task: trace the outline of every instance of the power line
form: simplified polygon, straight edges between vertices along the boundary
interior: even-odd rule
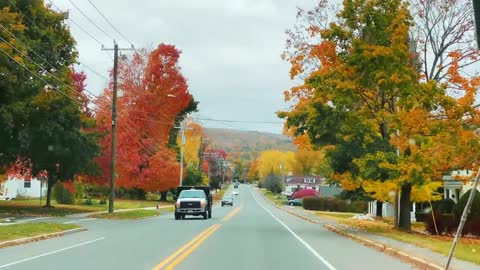
[[[84,107],[93,111],[96,111],[93,109],[88,107],[84,104],[78,100],[66,93],[61,90],[57,87],[51,86],[51,84],[44,79],[39,75],[34,72],[21,63],[11,56],[1,48],[0,47],[0,51],[4,53],[6,56],[15,62],[34,76],[41,80],[43,82],[48,86],[50,86],[55,90],[56,90],[62,94],[76,103]]]
[[[9,46],[20,54],[36,66],[42,70],[44,70],[54,78],[54,79],[73,91],[76,92],[72,87],[68,85],[57,77],[51,72],[46,69],[36,62],[32,60],[29,56],[25,55],[24,53],[9,42],[2,37],[0,37],[0,41],[1,40],[9,45]],[[85,90],[85,91],[96,98],[98,98],[96,95],[86,89]],[[55,69],[56,68],[52,65],[53,68]],[[0,26],[4,27],[1,25],[0,25]],[[46,62],[46,63],[50,64],[47,62]]]
[[[284,124],[284,122],[272,121],[249,121],[235,120],[217,119],[207,118],[197,117],[196,119],[203,121],[221,122],[234,123],[242,123],[261,124]]]
[[[26,48],[28,51],[32,53],[38,57],[45,63],[53,69],[57,69],[54,65],[47,61],[47,60],[37,53],[30,47],[18,38],[12,33],[2,25],[0,23],[0,27],[13,37],[13,38]],[[38,67],[44,70],[47,70],[50,74],[52,73],[45,68],[46,67],[41,67],[40,65],[24,54],[17,48],[9,42],[4,39],[1,36],[0,38],[5,42],[11,47],[18,52],[23,56],[33,63]],[[99,74],[85,64],[81,64],[93,72],[94,72],[98,75],[108,80],[109,79]],[[96,95],[86,89],[84,90],[91,95],[96,98],[98,98]],[[58,81],[65,85],[65,83],[57,78]]]
[[[97,24],[86,15],[72,0],[68,0],[83,16],[99,30],[111,39],[114,40],[114,38],[110,35]]]
[[[96,6],[91,0],[87,0],[103,18],[117,33],[129,43],[133,45],[133,43],[128,39],[112,24],[106,17]]]
[[[87,31],[81,26],[76,22],[69,16],[68,19],[69,20],[84,33],[95,41],[100,45],[103,46],[103,43],[101,42],[90,33]],[[52,1],[49,1],[52,6],[56,7],[59,12],[61,11],[59,7],[55,5]]]
[[[102,78],[106,80],[108,80],[110,79],[105,76],[94,70],[85,64],[81,63],[80,63],[82,66],[89,70],[93,73]]]
[[[75,98],[61,90],[57,87],[53,86],[47,81],[39,75],[11,56],[5,51],[0,47],[0,51],[23,68],[24,69],[43,82],[48,86],[52,87],[55,90],[82,107],[97,113],[99,112],[94,109],[89,107]],[[148,149],[143,143],[139,141],[137,135],[127,132],[136,142],[140,146],[151,155],[154,155],[153,148],[156,146],[147,145],[152,148],[152,150]],[[136,132],[135,131],[130,124],[126,123],[125,127],[131,131]],[[126,118],[132,124],[139,130],[141,129],[133,123],[130,119]],[[91,102],[101,108],[98,104],[88,99],[89,102]],[[72,90],[74,90],[71,86],[65,85]],[[27,59],[35,64],[32,60],[27,57]],[[157,147],[162,148],[160,145],[156,144]],[[0,39],[5,41],[1,36]],[[53,76],[50,72],[49,74]]]

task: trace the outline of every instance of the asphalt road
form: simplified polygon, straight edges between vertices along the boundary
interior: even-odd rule
[[[394,258],[327,231],[320,225],[307,222],[276,208],[265,202],[257,190],[249,186],[240,185],[240,195],[235,196],[234,207],[214,207],[212,219],[206,220],[195,218],[184,220],[174,220],[173,213],[149,219],[134,221],[119,221],[91,219],[67,220],[57,219],[58,222],[77,222],[88,228],[88,231],[17,246],[0,249],[0,269],[67,269],[71,270],[82,269],[225,269],[233,270],[240,269],[268,269],[285,270],[300,269],[304,270],[315,269],[362,269],[395,270],[414,269],[409,265],[401,262]]]

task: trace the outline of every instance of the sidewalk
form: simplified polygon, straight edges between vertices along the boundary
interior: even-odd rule
[[[398,253],[403,253],[410,256],[415,257],[438,266],[440,266],[442,270],[447,260],[447,256],[432,251],[426,248],[419,247],[415,245],[403,242],[390,238],[347,227],[337,223],[336,221],[319,217],[299,207],[285,206],[276,206],[279,208],[308,221],[320,224],[324,224],[327,230],[329,226],[335,228],[331,231],[339,230],[337,233],[344,235],[345,237],[349,237],[347,234],[357,237],[354,238],[364,239],[372,242],[373,245],[378,246],[382,246],[383,250],[390,248]],[[472,263],[453,258],[449,269],[456,270],[476,270],[480,269],[480,266]],[[430,269],[438,269],[433,267]]]

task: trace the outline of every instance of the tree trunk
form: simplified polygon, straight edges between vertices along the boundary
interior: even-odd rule
[[[410,211],[411,213],[410,206],[411,202],[410,199],[411,191],[412,187],[410,183],[406,183],[401,186],[400,202],[400,207],[399,228],[405,230],[411,230],[411,216]]]
[[[378,217],[382,217],[383,215],[382,210],[383,206],[383,202],[377,200],[376,203],[376,216]]]
[[[160,192],[161,198],[160,196],[160,201],[167,201],[167,196],[168,192],[166,191],[164,192]]]
[[[49,180],[47,186],[47,195],[45,207],[51,207],[51,195],[52,185]]]

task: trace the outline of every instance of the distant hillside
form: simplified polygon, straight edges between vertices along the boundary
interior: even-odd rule
[[[295,147],[292,143],[292,139],[283,135],[254,131],[247,131],[228,129],[204,128],[204,133],[209,139],[210,145],[214,148],[219,148],[224,150],[229,154],[232,159],[241,159],[248,162],[254,160],[260,152],[267,150],[295,151]]]

